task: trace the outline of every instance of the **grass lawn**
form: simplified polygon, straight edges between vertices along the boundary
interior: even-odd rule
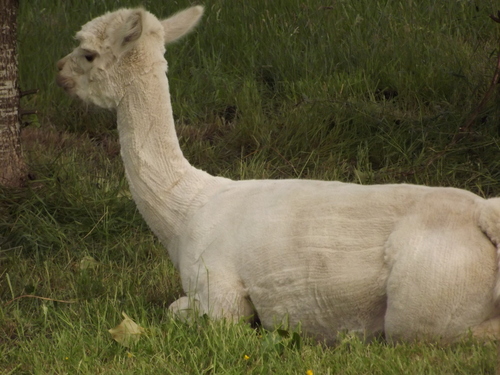
[[[494,88],[484,105],[478,106],[489,89],[499,54],[500,26],[487,17],[500,9],[496,0],[347,1],[261,0],[246,1],[206,0],[206,14],[195,32],[166,50],[174,113],[182,149],[192,164],[211,173],[235,179],[262,178],[298,178],[338,180],[363,184],[386,183],[412,183],[463,188],[485,197],[500,196],[500,93]],[[379,340],[367,344],[352,336],[340,336],[338,346],[328,347],[286,330],[269,331],[202,318],[190,324],[174,321],[165,309],[182,294],[179,277],[166,252],[146,226],[130,198],[120,158],[114,114],[70,100],[55,84],[56,62],[77,44],[72,38],[82,24],[108,10],[140,4],[134,1],[21,1],[18,27],[21,89],[39,88],[40,93],[23,99],[23,109],[37,108],[39,114],[24,118],[23,145],[32,176],[28,188],[20,191],[0,191],[0,373],[5,374],[418,374],[495,374],[498,349],[495,342],[479,343],[469,339],[450,346],[418,343],[391,345]],[[108,331],[120,323],[123,311],[145,330],[138,342],[127,348],[114,341]],[[161,18],[194,3],[184,0],[163,2],[148,0],[140,3]]]

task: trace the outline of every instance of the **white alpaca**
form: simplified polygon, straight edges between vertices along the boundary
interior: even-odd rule
[[[285,321],[293,327],[300,323],[304,333],[332,342],[341,330],[368,336],[384,334],[392,340],[439,339],[451,341],[471,331],[480,337],[494,332],[500,324],[497,245],[500,241],[500,199],[485,200],[467,191],[451,188],[435,188],[403,184],[370,186],[310,180],[259,180],[237,181],[212,176],[191,166],[182,154],[174,128],[164,56],[164,45],[181,37],[195,27],[204,9],[197,5],[162,21],[142,9],[122,9],[91,20],[75,35],[81,45],[59,62],[57,82],[69,93],[105,108],[116,109],[122,157],[133,198],[148,224],[166,247],[174,264],[179,269],[186,296],[174,302],[169,309],[180,314],[189,310],[234,320],[257,314],[265,328]]]

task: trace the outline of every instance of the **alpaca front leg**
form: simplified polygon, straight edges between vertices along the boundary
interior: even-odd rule
[[[169,311],[178,319],[188,322],[192,321],[197,317],[205,314],[212,318],[219,319],[223,318],[235,322],[242,320],[251,321],[254,317],[254,310],[250,300],[243,295],[235,291],[226,291],[216,295],[209,298],[208,293],[195,293],[190,296],[184,296],[173,302],[169,307]]]
[[[252,304],[248,297],[237,290],[228,290],[220,289],[217,294],[211,293],[210,298],[206,297],[205,301],[207,301],[206,310],[209,316],[218,319],[224,318],[230,321],[237,322],[243,320],[248,322],[253,320],[255,312]]]
[[[203,315],[203,312],[200,312],[200,304],[198,299],[194,296],[189,297],[185,296],[178,299],[171,304],[168,309],[172,313],[174,317],[182,321],[187,322],[191,322],[194,318],[198,316]]]

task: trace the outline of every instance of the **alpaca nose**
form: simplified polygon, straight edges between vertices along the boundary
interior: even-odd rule
[[[64,58],[58,61],[56,65],[58,70],[61,71],[63,69],[65,62],[66,59]]]

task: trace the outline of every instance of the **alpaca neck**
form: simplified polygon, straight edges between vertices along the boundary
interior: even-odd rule
[[[163,186],[176,185],[184,173],[193,169],[184,157],[179,144],[175,129],[170,100],[168,81],[163,70],[156,69],[133,80],[129,86],[118,107],[117,113],[118,121],[118,129],[126,171],[132,174],[130,178],[140,177],[149,179],[160,177]]]
[[[121,146],[121,153],[132,195],[141,213],[150,227],[167,247],[171,240],[181,232],[189,211],[203,200],[203,192],[217,179],[191,166],[182,153],[175,130],[167,78],[163,69],[159,68],[137,78],[132,82],[120,103],[117,110],[118,129]]]

